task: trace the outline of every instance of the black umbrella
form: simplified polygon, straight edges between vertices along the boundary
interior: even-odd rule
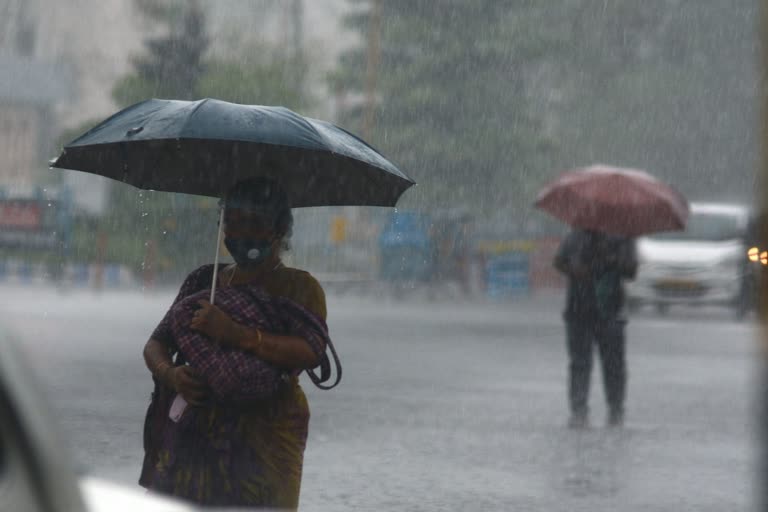
[[[120,111],[65,146],[61,155],[52,163],[52,167],[83,171],[107,177],[145,189],[220,197],[231,185],[245,178],[260,176],[275,179],[286,189],[294,207],[351,205],[394,206],[402,193],[415,183],[364,141],[333,124],[304,117],[286,108],[235,104],[207,98],[196,102],[152,99],[137,104]]]
[[[267,177],[279,182],[286,190],[294,207],[355,205],[394,206],[402,193],[415,183],[363,140],[330,123],[304,117],[286,108],[235,104],[213,99],[186,101],[152,99],[134,105],[118,112],[65,146],[61,155],[51,163],[51,167],[83,171],[111,178],[143,189],[221,197],[235,182],[252,177]],[[216,259],[221,239],[220,230]]]

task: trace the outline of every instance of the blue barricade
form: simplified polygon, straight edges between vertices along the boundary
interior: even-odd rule
[[[120,285],[120,266],[112,264],[107,264],[104,269],[104,275],[105,285],[108,287],[116,287]]]
[[[88,285],[90,275],[89,266],[84,264],[74,264],[73,267],[73,281],[76,286],[84,285]]]
[[[24,283],[28,283],[32,281],[33,275],[33,265],[27,262],[22,262],[18,268],[18,275],[20,280]]]
[[[529,254],[522,252],[511,252],[502,255],[496,256],[488,260],[486,264],[486,287],[488,296],[493,299],[500,299],[517,297],[529,294],[530,286],[529,272],[530,268]]]

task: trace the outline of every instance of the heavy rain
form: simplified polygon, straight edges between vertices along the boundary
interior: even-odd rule
[[[0,0],[0,367],[0,510],[147,510],[236,505],[324,511],[372,510],[727,511],[764,509],[762,375],[760,282],[768,257],[761,203],[761,7],[758,1],[644,0],[78,0]]]

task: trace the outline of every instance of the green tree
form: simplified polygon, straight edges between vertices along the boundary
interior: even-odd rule
[[[375,93],[377,100],[375,119],[370,142],[389,156],[420,184],[403,202],[440,206],[459,204],[479,212],[487,212],[518,202],[528,209],[533,191],[554,147],[544,132],[542,123],[530,108],[527,86],[527,74],[547,51],[559,43],[556,35],[534,27],[530,22],[544,15],[539,2],[512,0],[443,1],[438,4],[428,0],[388,0],[381,3],[380,60]],[[333,79],[336,87],[346,91],[364,94],[368,52],[365,44],[343,55]],[[347,19],[347,24],[368,37],[373,11],[358,0],[353,0],[358,8]],[[354,130],[362,130],[366,107],[353,106],[343,111],[341,122]]]
[[[554,71],[547,87],[559,89],[562,99],[552,116],[556,119],[554,132],[561,144],[558,166],[586,165],[596,161],[644,168],[672,183],[692,199],[748,200],[758,153],[754,130],[757,125],[757,77],[755,72],[758,5],[748,0],[729,2],[701,2],[694,0],[649,0],[642,2],[631,0],[571,0],[548,14],[550,25],[576,44],[565,46],[550,57]]]
[[[206,11],[199,1],[163,0],[135,0],[135,4],[141,14],[156,27],[155,35],[147,39],[143,53],[132,58],[133,70],[119,81],[113,90],[114,101],[123,107],[152,97],[193,100],[209,97],[245,104],[274,104],[296,109],[308,107],[311,101],[304,85],[308,63],[300,48],[280,49],[265,43],[238,44],[239,34],[229,33],[226,38],[231,43],[228,51],[216,54],[211,47]],[[182,195],[141,191],[125,185],[114,185],[110,211],[102,221],[103,229],[110,233],[109,255],[141,269],[149,265],[171,280],[194,265],[210,259],[215,247],[216,221],[215,200]]]
[[[153,17],[156,22],[165,25],[166,33],[160,36],[149,38],[145,43],[146,54],[134,57],[133,62],[135,73],[127,76],[116,85],[113,91],[113,95],[117,103],[124,106],[152,97],[180,99],[188,100],[197,98],[199,81],[205,72],[204,58],[209,45],[205,14],[197,0],[188,2],[182,7],[175,3],[165,3],[147,0],[137,0],[136,5],[145,16]]]
[[[288,55],[282,51],[264,44],[250,46],[238,60],[211,58],[206,63],[206,71],[200,79],[197,90],[198,97],[213,97],[243,104],[282,105],[299,111],[310,106],[312,102],[304,83],[308,65],[303,55],[297,57]]]
[[[146,40],[144,53],[133,58],[133,71],[121,79],[113,90],[113,96],[118,105],[125,106],[153,97],[192,100],[210,97],[245,104],[279,104],[295,109],[306,108],[311,102],[304,85],[308,63],[301,48],[282,49],[267,43],[230,44],[230,49],[223,55],[213,55],[210,48],[206,12],[197,1],[185,2],[177,0],[134,0],[139,12],[160,29],[162,35]],[[228,34],[227,41],[238,40],[238,34]]]
[[[554,7],[552,2],[447,0],[441,2],[382,0],[381,61],[376,90],[376,123],[370,140],[418,180],[421,186],[406,195],[406,200],[437,204],[462,200],[486,204],[509,213],[518,206],[522,215],[539,185],[565,168],[599,162],[644,168],[679,187],[689,198],[748,200],[758,153],[753,127],[758,126],[756,59],[757,3],[744,0],[733,2],[702,2],[695,0],[563,0]],[[335,78],[339,87],[364,94],[367,58],[365,44],[370,24],[370,2],[358,1],[348,23],[363,35],[361,47],[342,56]],[[365,113],[359,108],[347,108],[341,122],[354,130],[361,130]]]

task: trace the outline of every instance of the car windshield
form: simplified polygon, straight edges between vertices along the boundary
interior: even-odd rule
[[[744,236],[744,228],[742,220],[740,216],[734,214],[724,213],[704,213],[699,212],[690,214],[685,231],[660,233],[650,237],[655,240],[680,241],[691,241],[714,242],[738,239]]]

